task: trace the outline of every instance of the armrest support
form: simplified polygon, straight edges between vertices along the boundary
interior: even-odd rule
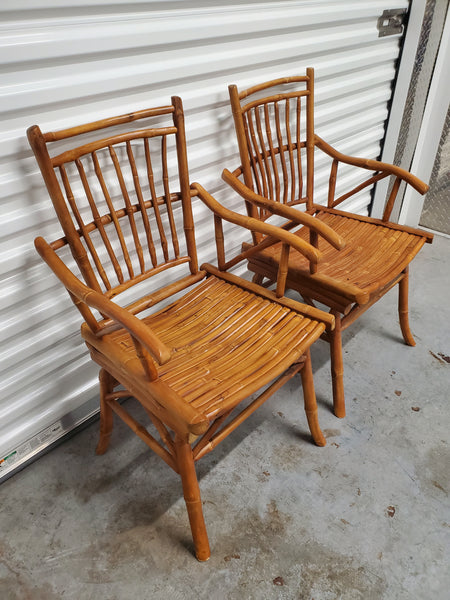
[[[93,329],[95,334],[101,336],[101,327],[95,327],[94,323],[98,324],[91,312],[83,311],[78,305],[77,300],[91,308],[98,310],[101,314],[107,316],[129,332],[131,336],[141,344],[160,365],[165,363],[171,358],[171,351],[154,333],[148,326],[143,324],[137,317],[113,302],[100,293],[87,286],[77,278],[57,255],[52,248],[41,236],[35,239],[35,247],[40,255],[64,285],[82,313],[84,317],[88,316],[88,325]]]
[[[224,169],[222,176],[225,182],[231,186],[237,193],[247,201],[268,210],[272,213],[288,219],[296,224],[303,225],[314,231],[324,238],[335,248],[339,250],[345,247],[345,241],[329,226],[307,213],[300,211],[297,209],[261,196],[250,189],[236,177],[234,173],[231,173],[228,169]]]

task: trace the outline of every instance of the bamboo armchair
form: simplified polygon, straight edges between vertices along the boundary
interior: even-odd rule
[[[240,255],[226,262],[222,228],[223,219],[291,245],[315,262],[320,254],[314,247],[286,231],[222,208],[199,184],[189,184],[182,100],[173,96],[171,105],[129,114],[55,132],[42,133],[37,125],[28,129],[28,136],[65,235],[50,245],[41,236],[35,240],[37,250],[64,285],[84,320],[80,331],[95,362],[100,366],[100,438],[96,453],[103,454],[109,445],[114,412],[181,477],[197,559],[208,560],[210,553],[194,462],[211,451],[298,371],[302,376],[305,410],[312,437],[319,447],[326,442],[319,427],[309,351],[310,345],[335,324],[333,316],[289,299],[227,272],[244,257]],[[214,214],[219,267],[205,264],[198,268],[191,199],[198,196]],[[154,434],[134,419],[119,400],[132,395],[141,403],[154,427]],[[260,395],[242,408],[241,402],[262,388]],[[74,274],[73,258],[84,281]],[[118,298],[131,293],[120,305]]]
[[[408,323],[408,266],[425,242],[431,242],[433,236],[427,232],[394,223],[389,220],[401,181],[410,184],[423,195],[428,189],[427,185],[403,169],[386,163],[347,156],[337,151],[314,133],[314,71],[309,67],[305,76],[287,77],[267,82],[239,92],[235,85],[229,85],[229,92],[242,165],[233,172],[224,169],[223,178],[245,201],[248,214],[263,221],[274,214],[283,217],[286,231],[301,226],[296,235],[324,253],[320,262],[316,265],[297,252],[290,253],[282,243],[270,244],[263,234],[253,233],[253,243],[243,246],[248,253],[248,269],[254,273],[253,281],[266,285],[273,283],[280,268],[285,272],[286,286],[300,293],[306,303],[313,306],[318,302],[326,306],[335,317],[335,328],[322,335],[330,344],[334,413],[339,417],[345,417],[342,346],[341,332],[393,287],[399,285],[399,321],[404,340],[408,345],[415,345]],[[393,176],[394,182],[381,219],[369,218],[337,208],[340,204],[371,184],[388,176]],[[314,162],[316,149],[328,156],[331,164],[326,205],[316,202],[314,192]],[[340,165],[366,169],[374,174],[348,191],[335,193],[339,184],[338,169]],[[324,233],[326,225],[340,237],[339,244]],[[305,213],[294,207],[305,204]]]

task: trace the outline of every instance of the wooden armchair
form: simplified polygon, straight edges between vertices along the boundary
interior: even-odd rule
[[[341,331],[346,328],[395,285],[399,284],[399,319],[404,340],[409,345],[415,345],[408,323],[408,265],[426,242],[432,242],[432,234],[389,221],[400,184],[404,181],[423,194],[429,189],[427,185],[403,169],[377,161],[351,157],[338,152],[314,133],[314,69],[307,69],[306,75],[273,80],[240,92],[235,85],[228,86],[242,166],[232,172],[224,170],[223,179],[244,198],[249,216],[264,221],[273,214],[284,218],[284,228],[288,231],[300,226],[295,235],[324,253],[320,262],[316,264],[297,252],[291,252],[288,263],[283,243],[272,243],[262,234],[254,232],[252,245],[248,244],[243,248],[248,252],[248,268],[255,274],[253,281],[269,285],[275,281],[280,266],[284,263],[286,286],[300,293],[306,303],[314,306],[315,301],[325,305],[335,317],[335,328],[322,336],[330,343],[334,411],[337,417],[345,417]],[[337,209],[340,204],[373,183],[391,175],[395,179],[381,219],[371,218]],[[314,196],[314,162],[316,149],[328,156],[331,164],[326,206],[316,202]],[[348,165],[371,172],[369,177],[351,189],[337,194],[339,165]],[[339,237],[339,243],[329,237],[330,227]],[[293,207],[305,204],[305,213]]]
[[[35,240],[37,250],[64,285],[84,320],[81,332],[93,359],[100,367],[100,439],[96,453],[104,454],[110,441],[114,412],[181,477],[197,558],[206,561],[210,554],[194,462],[212,450],[291,377],[301,371],[306,414],[313,439],[320,446],[326,442],[319,428],[309,352],[310,345],[335,324],[333,317],[314,308],[292,301],[225,271],[246,257],[238,256],[226,262],[222,230],[222,218],[291,246],[315,262],[320,254],[314,247],[286,231],[225,209],[197,183],[190,186],[185,145],[184,120],[181,99],[174,97],[170,106],[150,109],[55,132],[42,133],[36,125],[27,130],[29,139],[65,235],[50,245],[41,236]],[[205,264],[198,268],[191,201],[197,195],[213,212],[220,268]],[[141,403],[155,429],[152,434],[132,417],[119,400],[132,395]],[[242,401],[264,387],[264,391],[253,401],[239,408]],[[72,272],[76,264],[84,282]],[[120,304],[116,301],[125,295],[127,299]]]

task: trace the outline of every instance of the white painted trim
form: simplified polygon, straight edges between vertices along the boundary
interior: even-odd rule
[[[412,172],[421,179],[428,183],[430,178],[450,101],[450,80],[448,74],[448,66],[450,62],[450,16],[447,14],[438,55],[436,61],[417,144],[411,168]],[[415,227],[419,223],[424,201],[424,197],[408,185],[404,198],[399,219],[400,223]]]
[[[388,163],[393,163],[395,154],[412,74],[425,12],[426,0],[412,0],[400,64],[398,69],[397,78],[382,154],[381,161]],[[378,182],[375,189],[371,215],[376,218],[381,218],[386,200],[389,182],[389,178]]]
[[[421,230],[429,232],[436,236],[438,236],[450,239],[450,234],[449,234],[432,229],[422,226],[420,228]]]

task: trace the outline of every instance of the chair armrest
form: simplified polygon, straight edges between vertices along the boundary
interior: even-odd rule
[[[381,162],[376,160],[353,157],[345,155],[337,151],[318,136],[314,135],[314,141],[316,146],[333,159],[330,172],[328,195],[328,208],[334,208],[341,203],[370,185],[382,179],[392,175],[396,177],[387,201],[385,203],[382,220],[385,224],[389,221],[400,186],[401,182],[404,181],[420,193],[423,194],[429,189],[428,185],[407,171],[399,167],[386,163]],[[346,193],[342,194],[339,198],[335,199],[334,195],[335,191],[338,166],[340,162],[369,170],[375,173],[365,181]]]
[[[345,242],[343,238],[336,233],[333,229],[323,222],[307,213],[298,210],[298,209],[264,197],[256,193],[239,180],[236,176],[227,169],[224,169],[222,176],[223,180],[228,184],[245,200],[270,211],[271,213],[279,215],[297,224],[306,226],[317,233],[331,244],[335,248],[339,250],[345,248]]]
[[[171,351],[155,334],[152,330],[135,316],[125,309],[114,303],[103,295],[84,284],[70,271],[48,243],[41,236],[35,239],[35,247],[40,255],[67,289],[72,298],[78,300],[105,315],[125,329],[144,347],[159,364],[165,364],[171,357]],[[101,338],[102,332],[100,325],[94,333]]]
[[[408,183],[422,195],[428,191],[429,187],[426,183],[421,180],[404,169],[394,165],[376,160],[354,157],[343,154],[324,141],[318,135],[314,136],[316,146],[331,157],[341,162],[351,165],[374,171],[379,171],[388,174],[394,175]]]
[[[261,233],[274,239],[274,241],[280,241],[295,249],[305,256],[312,264],[317,264],[323,254],[312,245],[293,234],[279,227],[261,221],[257,219],[239,214],[226,208],[221,204],[198,183],[192,183],[190,187],[196,190],[200,198],[216,216],[227,221],[240,226],[254,232]]]

